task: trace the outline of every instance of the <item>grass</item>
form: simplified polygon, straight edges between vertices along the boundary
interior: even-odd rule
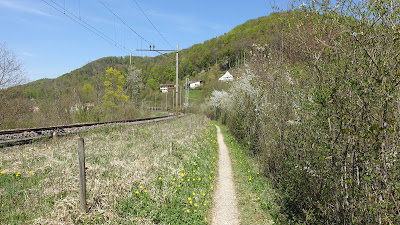
[[[197,103],[201,100],[202,96],[201,96],[202,94],[202,90],[196,90],[190,89],[189,92],[189,102],[192,102]]]
[[[198,116],[187,117],[159,123],[122,127],[107,127],[81,135],[85,139],[87,186],[87,197],[88,213],[82,213],[79,206],[78,162],[77,157],[77,137],[73,136],[45,141],[23,146],[19,146],[0,149],[0,171],[5,171],[0,174],[0,224],[133,224],[175,224],[184,221],[196,224],[206,224],[211,208],[217,153],[216,130],[209,120]],[[170,152],[171,136],[174,150]],[[187,125],[192,121],[191,128]]]
[[[273,189],[267,178],[263,176],[258,163],[259,160],[251,156],[250,155],[248,150],[243,145],[239,144],[224,125],[217,123],[221,130],[224,136],[224,140],[230,151],[230,155],[232,164],[234,179],[236,186],[237,197],[239,206],[241,224],[265,224],[284,223],[285,217],[280,212],[279,206],[276,202],[278,197],[276,193]]]

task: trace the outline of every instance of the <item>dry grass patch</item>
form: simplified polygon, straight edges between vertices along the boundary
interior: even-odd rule
[[[206,119],[199,116],[188,116],[180,119],[157,123],[124,127],[106,127],[99,130],[83,134],[85,140],[87,176],[87,201],[89,210],[87,214],[82,213],[79,207],[79,192],[77,148],[77,137],[73,136],[26,145],[0,149],[0,171],[4,171],[0,176],[0,224],[24,223],[47,224],[106,223],[130,223],[129,218],[123,217],[118,211],[120,202],[130,198],[134,195],[133,189],[139,184],[151,184],[160,174],[174,174],[184,166],[184,155],[187,150],[193,159],[197,153],[193,151],[198,144],[192,140],[199,139],[203,131],[211,123]],[[174,142],[174,152],[170,154],[170,138],[172,134]],[[155,193],[155,187],[149,186],[148,191]],[[199,147],[195,151],[202,151]],[[192,120],[192,129],[189,127]],[[146,222],[146,217],[141,219]]]

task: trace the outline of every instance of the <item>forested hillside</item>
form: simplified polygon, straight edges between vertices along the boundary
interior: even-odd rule
[[[79,122],[111,120],[111,118],[101,106],[104,102],[105,89],[104,83],[107,68],[111,67],[117,70],[124,76],[123,87],[123,94],[129,96],[130,100],[121,104],[117,114],[113,113],[114,119],[127,119],[142,115],[143,111],[139,112],[139,107],[148,107],[155,99],[161,101],[162,97],[158,92],[160,83],[172,83],[175,79],[175,70],[174,53],[163,55],[155,57],[132,57],[133,69],[129,70],[130,57],[105,57],[89,63],[81,68],[74,70],[55,79],[43,79],[2,91],[1,98],[4,103],[1,107],[0,129],[10,128],[43,126]],[[230,32],[179,52],[179,70],[180,86],[182,86],[185,78],[189,76],[190,80],[201,79],[207,84],[211,84],[226,70],[243,65],[245,60],[249,58],[253,44],[266,42],[275,43],[280,24],[279,19],[286,14],[276,13],[269,16],[251,20],[235,28]],[[208,87],[208,94],[215,87]],[[33,107],[37,107],[36,112]]]

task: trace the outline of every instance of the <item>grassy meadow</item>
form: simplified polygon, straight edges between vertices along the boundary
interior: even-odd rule
[[[208,224],[211,207],[217,158],[216,128],[208,119],[198,116],[187,116],[176,120],[123,127],[108,127],[82,134],[85,141],[86,161],[87,196],[88,213],[83,213],[79,206],[79,191],[77,145],[77,136],[73,136],[18,146],[0,149],[0,224],[153,224],[180,224],[184,223],[201,224]],[[173,144],[171,153],[170,146],[171,139]]]

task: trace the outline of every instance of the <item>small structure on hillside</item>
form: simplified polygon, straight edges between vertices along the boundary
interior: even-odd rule
[[[173,84],[161,84],[160,87],[160,91],[163,93],[169,92],[170,90],[174,90],[174,88],[175,88]]]
[[[198,80],[200,81],[192,82],[190,83],[189,86],[191,89],[194,89],[201,86],[203,82],[202,80]]]
[[[233,72],[228,70],[223,76],[219,78],[219,81],[228,81],[233,80],[234,76],[233,77]]]

